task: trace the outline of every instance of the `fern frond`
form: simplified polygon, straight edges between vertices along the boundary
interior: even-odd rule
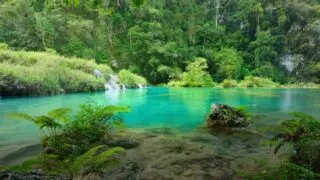
[[[33,122],[35,122],[35,118],[25,113],[20,113],[17,112],[13,113],[9,113],[8,116],[9,118],[14,119],[20,119],[29,120]]]
[[[61,120],[61,121],[65,123],[66,122],[68,121],[67,115],[72,111],[70,108],[57,108],[59,109],[55,109],[49,112],[48,111],[48,116],[52,118],[53,119]]]
[[[35,118],[35,123],[41,128],[39,129],[48,128],[57,128],[62,126],[62,125],[54,121],[55,120],[47,116],[38,116],[36,117]]]
[[[106,106],[103,110],[104,113],[107,114],[122,113],[124,113],[129,112],[130,108],[127,106]]]
[[[100,145],[93,148],[81,156],[73,163],[72,170],[75,173],[79,172],[82,168],[87,168],[88,171],[99,171],[104,167],[109,167],[113,165],[119,164],[119,162],[117,158],[112,156],[118,153],[126,151],[123,148],[119,147],[112,148],[102,152],[103,153],[97,154],[101,149],[108,147],[104,145]]]
[[[93,157],[97,152],[99,150],[104,147],[107,147],[104,145],[99,145],[101,146],[97,146],[91,149],[84,154],[82,155],[74,161],[74,162],[71,169],[72,169],[73,172],[79,172],[83,166],[85,166],[91,163],[93,163],[92,161],[94,160]]]

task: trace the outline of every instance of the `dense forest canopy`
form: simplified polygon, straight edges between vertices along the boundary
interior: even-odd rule
[[[166,83],[172,78],[183,72],[190,63],[200,57],[207,59],[208,71],[214,80],[220,82],[226,79],[240,80],[249,75],[265,77],[281,83],[301,81],[309,81],[320,83],[320,0],[172,0],[29,0],[5,0],[0,2],[0,42],[4,42],[14,49],[33,50],[40,51],[48,49],[53,49],[65,56],[76,56],[81,58],[94,59],[99,63],[106,63],[116,70],[126,69],[145,76],[151,84]]]

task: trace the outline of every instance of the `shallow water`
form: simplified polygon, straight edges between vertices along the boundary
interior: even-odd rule
[[[76,110],[79,105],[91,101],[95,101],[102,104],[127,105],[131,107],[131,112],[124,116],[125,126],[129,128],[171,127],[175,128],[183,132],[188,132],[200,126],[205,118],[210,109],[210,104],[215,103],[222,103],[234,106],[246,106],[251,113],[261,115],[257,116],[255,124],[258,126],[271,125],[282,119],[287,117],[287,112],[296,111],[304,112],[320,118],[320,90],[312,89],[247,89],[235,88],[231,89],[209,88],[147,88],[145,89],[128,89],[124,91],[116,92],[83,93],[53,96],[16,98],[0,99],[0,157],[15,149],[37,142],[39,133],[35,127],[30,122],[23,120],[12,120],[7,118],[6,114],[10,112],[25,112],[34,115],[38,115],[43,114],[54,108],[65,107],[70,107]]]

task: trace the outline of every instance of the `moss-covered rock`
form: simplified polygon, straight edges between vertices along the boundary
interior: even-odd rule
[[[224,127],[240,127],[247,126],[248,124],[248,116],[241,110],[236,109],[227,105],[219,104],[212,104],[211,107],[211,111],[206,121],[206,126],[207,128]]]

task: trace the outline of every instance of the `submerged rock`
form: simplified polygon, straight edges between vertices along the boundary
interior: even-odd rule
[[[241,111],[227,105],[219,104],[212,104],[211,107],[211,111],[206,121],[206,124],[207,128],[224,127],[238,127],[247,126],[248,124],[246,115]]]
[[[8,171],[4,170],[6,171],[0,171],[0,179],[3,180],[48,180],[46,179],[55,180],[67,180],[71,179],[69,177],[59,176],[52,176],[46,175],[43,171],[39,170],[34,170],[30,172],[16,172]]]
[[[126,149],[134,148],[138,146],[140,144],[137,140],[133,139],[121,138],[117,138],[119,139],[113,139],[108,141],[107,144],[108,145],[112,147],[122,147]]]

